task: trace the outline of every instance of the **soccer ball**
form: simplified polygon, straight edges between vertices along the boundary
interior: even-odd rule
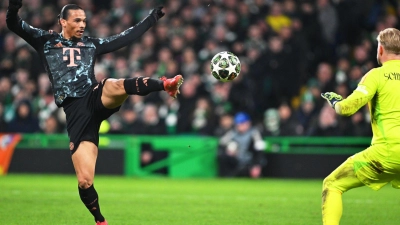
[[[237,56],[232,53],[227,51],[223,51],[223,52],[218,53],[212,58],[211,63],[211,71],[213,76],[218,80],[224,82],[231,81],[235,79],[239,74],[241,69],[241,65],[239,60]]]

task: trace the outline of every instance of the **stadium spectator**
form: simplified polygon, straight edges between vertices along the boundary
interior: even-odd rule
[[[54,115],[50,115],[45,121],[43,128],[43,132],[46,134],[54,134],[58,133],[62,130],[60,125],[58,121],[56,116]]]
[[[0,101],[0,133],[2,132],[6,132],[7,130],[7,124],[4,118],[4,107],[2,103]]]
[[[303,134],[307,135],[312,124],[314,124],[317,119],[318,115],[318,108],[316,108],[315,100],[310,92],[307,92],[303,94],[301,102],[299,107],[295,113],[295,116],[297,120],[301,126],[303,131]]]
[[[286,27],[291,25],[291,19],[286,15],[282,12],[282,6],[280,2],[274,2],[271,7],[270,12],[267,16],[266,19],[268,25],[272,28],[274,32],[279,33],[282,27]]]
[[[39,132],[40,130],[38,119],[33,115],[32,108],[30,101],[25,99],[26,100],[21,100],[16,106],[16,110],[15,117],[9,122],[7,131],[10,132],[31,133]]]
[[[324,105],[319,114],[317,120],[313,120],[313,123],[312,123],[307,131],[307,134],[311,136],[332,137],[343,136],[342,130],[340,128],[339,121],[335,112],[331,110],[331,108],[328,104],[324,104]]]
[[[197,99],[195,108],[191,116],[190,116],[192,121],[191,124],[192,133],[200,135],[211,136],[213,135],[217,122],[216,116],[214,113],[214,108],[210,100],[206,98],[202,97],[198,98],[200,99]]]
[[[220,116],[219,119],[218,125],[215,130],[214,135],[215,136],[219,138],[223,136],[225,134],[230,130],[233,128],[234,124],[234,120],[232,115],[227,113]]]
[[[283,101],[277,109],[272,108],[265,111],[264,116],[263,127],[262,132],[263,136],[299,136],[303,134],[303,128],[293,115],[293,112],[289,104]]]
[[[142,125],[142,121],[141,121],[137,111],[134,110],[127,107],[124,107],[121,111],[121,123],[122,128],[120,131],[121,133],[128,134],[138,134],[143,133],[141,130]],[[119,132],[119,131],[114,129],[114,133]]]
[[[262,168],[266,163],[266,159],[264,153],[265,145],[260,132],[257,128],[253,126],[250,116],[246,113],[240,112],[234,116],[234,127],[221,137],[219,142],[220,146],[218,158],[219,170],[219,175],[223,177],[232,177],[243,176],[247,177],[258,178],[262,176]]]
[[[165,121],[159,117],[158,112],[158,108],[156,105],[150,104],[146,104],[143,110],[141,115],[143,123],[142,123],[140,127],[139,134],[156,135],[165,135],[167,132],[166,128]]]

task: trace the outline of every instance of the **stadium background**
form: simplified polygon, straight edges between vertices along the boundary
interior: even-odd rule
[[[364,73],[376,65],[376,34],[386,27],[398,27],[398,1],[353,0],[283,1],[261,0],[247,1],[229,0],[211,1],[193,0],[183,1],[173,0],[165,2],[147,1],[101,0],[97,1],[83,0],[78,3],[85,9],[88,19],[87,35],[102,37],[118,33],[135,24],[145,17],[153,6],[160,4],[165,6],[166,15],[159,23],[130,46],[98,58],[95,70],[98,81],[108,76],[116,78],[142,76],[157,77],[184,74],[185,80],[180,96],[176,102],[163,93],[150,95],[146,97],[132,96],[117,114],[108,120],[110,127],[104,131],[109,133],[165,135],[188,134],[211,136],[219,136],[229,125],[220,122],[225,115],[230,116],[239,111],[245,111],[251,114],[254,124],[260,128],[265,136],[370,136],[369,120],[366,107],[349,118],[338,118],[319,96],[319,92],[336,91],[345,97],[353,90]],[[55,106],[47,76],[36,54],[26,43],[8,30],[5,23],[7,1],[2,0],[0,11],[0,124],[0,131],[31,133],[65,133],[65,118],[61,110]],[[33,26],[45,29],[61,30],[56,20],[60,7],[72,1],[26,0],[20,12],[21,17]],[[209,72],[209,61],[213,55],[224,50],[230,50],[241,58],[242,70],[239,78],[231,83],[216,82]],[[274,123],[278,123],[279,117],[288,114],[278,111],[285,103],[290,106],[291,119],[276,130]],[[17,108],[24,102],[30,106],[29,117],[21,120]]]
[[[169,1],[82,0],[77,3],[85,9],[88,19],[86,35],[103,37],[118,33],[141,21],[155,5],[163,5],[166,15],[158,24],[129,46],[98,58],[95,68],[96,77],[99,81],[106,77],[121,78],[141,76],[157,78],[164,76],[171,77],[177,74],[183,74],[185,81],[181,89],[181,94],[176,101],[162,92],[144,96],[130,96],[119,112],[103,123],[100,133],[122,135],[128,139],[148,135],[156,137],[163,136],[178,138],[190,135],[195,139],[210,137],[216,139],[233,126],[233,115],[243,110],[251,115],[253,125],[261,131],[267,142],[267,152],[282,151],[284,143],[291,142],[287,150],[298,154],[309,153],[323,156],[313,159],[317,162],[324,159],[331,164],[317,174],[311,175],[312,167],[297,176],[320,177],[349,155],[367,146],[371,131],[369,123],[368,109],[364,107],[351,117],[338,117],[319,96],[321,92],[334,91],[345,97],[354,90],[358,82],[367,71],[376,66],[376,34],[386,27],[398,27],[399,6],[397,1],[319,0],[315,1],[229,0],[211,1],[207,0]],[[48,78],[35,52],[26,42],[8,30],[5,23],[5,17],[8,1],[0,1],[0,7],[0,77],[0,132],[15,132],[25,134],[44,134],[40,137],[25,135],[22,146],[39,149],[64,148],[65,142],[43,146],[35,143],[50,142],[66,136],[64,112],[55,105]],[[33,26],[48,30],[61,31],[56,19],[63,5],[77,1],[25,0],[19,15]],[[231,51],[241,59],[242,70],[239,77],[232,82],[217,82],[210,74],[210,59],[217,53],[225,50]],[[18,171],[19,165],[27,165],[24,171],[31,171],[37,164],[20,163],[16,154],[10,169]],[[279,170],[280,160],[271,155],[268,171]],[[336,161],[324,156],[327,152],[342,154]],[[150,142],[139,148],[154,148]],[[345,143],[340,144],[344,136],[351,138]],[[106,140],[100,146],[111,147]],[[340,139],[324,139],[320,137],[336,137]],[[168,156],[162,154],[155,157],[164,158]],[[301,157],[296,156],[297,161],[304,161]],[[293,139],[282,139],[282,137],[296,137]],[[21,157],[26,159],[26,153],[21,153]],[[166,146],[167,152],[174,147]],[[280,176],[279,172],[268,175]],[[140,160],[140,155],[133,160]],[[303,143],[311,143],[311,147]],[[216,150],[208,148],[212,153]]]
[[[60,31],[56,18],[63,5],[76,2],[85,9],[88,20],[87,35],[102,37],[120,32],[143,19],[152,7],[162,4],[167,14],[158,24],[130,46],[98,58],[95,70],[97,79],[143,76],[156,77],[183,74],[185,81],[178,99],[174,100],[162,93],[152,94],[146,97],[132,96],[120,110],[103,125],[96,179],[96,186],[102,197],[102,210],[112,224],[192,224],[220,225],[225,224],[320,224],[320,202],[322,178],[351,154],[361,150],[369,144],[371,135],[368,112],[365,107],[349,118],[338,117],[318,95],[325,91],[335,91],[345,97],[353,90],[364,73],[376,66],[376,34],[386,27],[399,27],[399,2],[394,0],[213,0],[178,0],[160,1],[118,0],[25,0],[19,16],[35,27]],[[89,224],[93,222],[81,204],[76,191],[76,180],[70,160],[63,111],[55,106],[47,76],[33,49],[7,29],[5,21],[8,0],[0,0],[0,133],[15,132],[23,135],[13,155],[8,176],[0,176],[0,223],[9,225],[30,224]],[[232,115],[243,110],[251,115],[254,126],[259,128],[268,144],[266,151],[268,162],[263,179],[207,179],[215,176],[215,157],[217,139],[233,125]],[[342,218],[343,224],[398,224],[398,201],[394,199],[395,190],[385,186],[378,194],[362,187],[356,192],[346,193],[344,200],[345,212]],[[239,78],[230,83],[219,83],[210,75],[209,62],[213,55],[224,50],[229,50],[240,57],[242,68]],[[157,162],[146,167],[142,165],[140,151],[149,147],[169,153],[160,156]],[[28,117],[22,118],[18,110],[23,104],[29,109]],[[190,177],[190,179],[173,179],[157,176],[166,173],[173,178]],[[293,180],[288,178],[315,178]]]

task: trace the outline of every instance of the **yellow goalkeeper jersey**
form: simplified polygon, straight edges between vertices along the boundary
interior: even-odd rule
[[[363,106],[368,103],[369,109],[371,116],[371,124],[373,133],[372,144],[395,143],[400,143],[400,60],[391,60],[386,62],[380,67],[372,69],[362,78],[357,87],[349,97],[335,104],[335,108],[338,114],[349,116],[355,113]]]

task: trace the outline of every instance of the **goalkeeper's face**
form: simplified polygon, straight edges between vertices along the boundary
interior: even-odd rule
[[[84,11],[79,9],[77,10],[69,10],[67,19],[62,19],[61,22],[63,28],[64,36],[71,38],[74,37],[80,39],[83,35],[84,31],[86,27],[86,16]]]

